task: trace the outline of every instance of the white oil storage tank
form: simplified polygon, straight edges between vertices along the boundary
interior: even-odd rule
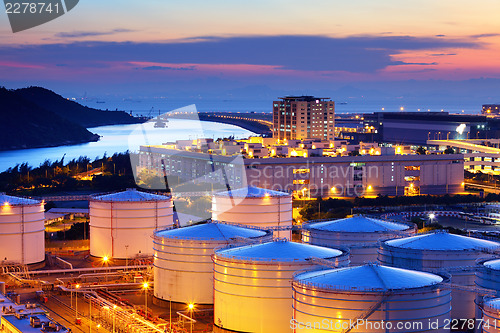
[[[310,258],[321,260],[327,259],[338,268],[348,265],[348,253],[334,249],[280,240],[267,243],[224,249],[215,252],[213,257],[214,265],[214,332],[248,332],[265,333],[269,332],[278,333],[291,332],[290,323],[292,316],[292,290],[290,285],[293,274],[299,270],[316,267],[316,262]]]
[[[482,333],[500,333],[500,298],[493,298],[485,300],[481,325],[482,325]]]
[[[486,259],[484,260],[480,260],[478,269],[476,272],[476,278],[475,283],[478,287],[488,289],[494,290],[500,292],[500,259]]]
[[[474,286],[476,266],[476,260],[500,250],[500,243],[487,240],[453,234],[443,231],[436,231],[406,238],[383,241],[379,250],[379,261],[383,264],[398,267],[433,272],[447,272],[451,274],[453,284],[471,287]],[[452,290],[452,319],[469,319],[475,317],[475,294],[471,291],[459,290]]]
[[[0,193],[0,261],[4,264],[34,264],[43,262],[45,258],[44,213],[44,207],[42,202],[35,200],[7,195],[4,193]]]
[[[208,304],[213,304],[213,263],[211,258],[215,249],[233,244],[246,244],[250,242],[262,242],[272,240],[272,232],[248,227],[212,222],[179,228],[169,228],[155,232],[154,239],[154,249],[155,253],[154,262],[154,289],[155,303],[166,306],[170,302],[174,302],[174,308],[185,308],[187,304],[194,304],[198,307]]]
[[[500,259],[483,259],[478,261],[478,268],[476,272],[475,283],[478,288],[487,289],[491,291],[488,295],[495,295],[500,298]],[[476,297],[476,318],[480,318],[483,316],[482,311],[484,298],[482,293],[478,293]]]
[[[350,259],[351,265],[359,265],[368,262],[376,262],[378,254],[379,240],[398,237],[410,236],[416,234],[416,226],[413,224],[403,224],[361,215],[355,215],[351,217],[334,220],[316,222],[312,221],[303,225],[302,230],[302,242],[314,245],[337,248],[340,247],[346,247],[350,249]]]
[[[440,275],[372,264],[345,268],[310,271],[295,275],[292,283],[293,293],[293,317],[292,326],[296,332],[432,332],[450,332],[445,326],[450,322],[451,300],[451,291],[440,284],[445,280]]]
[[[287,193],[249,186],[239,189],[215,193],[212,199],[212,219],[228,223],[244,224],[266,229],[271,228],[275,228],[274,237],[291,239],[292,215],[292,199],[291,195]]]
[[[120,259],[133,258],[139,256],[153,256],[153,243],[151,239],[154,230],[168,227],[173,225],[173,206],[171,197],[138,191],[134,189],[128,189],[125,191],[91,197],[89,204],[90,226],[90,255],[97,257],[104,257]]]

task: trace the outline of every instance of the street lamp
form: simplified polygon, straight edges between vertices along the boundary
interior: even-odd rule
[[[92,323],[93,325],[92,316],[92,308],[91,304],[92,306],[92,297],[89,297],[89,333],[93,332],[92,331]]]
[[[115,333],[116,317],[116,310],[117,306],[115,305],[113,305],[113,333]]]
[[[148,281],[143,283],[143,288],[145,291],[145,317],[147,320],[148,316],[148,311],[147,300],[147,296],[149,285]]]
[[[434,213],[430,213],[429,216],[428,215],[431,225],[433,222],[434,217],[435,219],[435,214]]]
[[[194,303],[190,303],[189,302],[188,307],[190,314],[191,321],[189,322],[191,323],[190,328],[190,333],[192,333],[193,327],[193,311],[195,306]]]
[[[75,319],[79,318],[78,317],[77,306],[77,298],[78,296],[77,291],[80,287],[80,285],[78,284],[76,284],[75,287],[76,288],[75,293]]]
[[[104,256],[102,259],[104,265],[107,266],[109,261],[110,260],[108,256]],[[107,284],[108,281],[108,274],[105,274],[105,280]]]

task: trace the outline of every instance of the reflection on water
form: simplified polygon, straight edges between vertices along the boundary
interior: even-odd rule
[[[193,120],[175,119],[170,119],[166,128],[154,128],[154,123],[150,122],[144,124],[118,125],[96,127],[89,130],[102,136],[100,141],[76,145],[31,149],[4,151],[0,151],[0,172],[16,165],[26,162],[35,167],[42,163],[47,159],[53,161],[58,160],[65,156],[65,161],[82,156],[87,156],[92,160],[105,154],[109,156],[117,152],[137,151],[140,145],[149,144],[159,144],[184,139],[193,139],[205,137],[214,139],[231,136],[238,138],[247,137],[253,133],[233,125],[210,122],[201,122]]]

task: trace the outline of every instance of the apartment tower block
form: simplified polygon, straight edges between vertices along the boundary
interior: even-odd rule
[[[317,138],[327,140],[334,140],[335,136],[335,124],[334,120],[335,114],[335,103],[327,98],[320,98],[312,96],[289,96],[280,98],[280,101],[273,101],[273,137],[281,141],[288,140]]]

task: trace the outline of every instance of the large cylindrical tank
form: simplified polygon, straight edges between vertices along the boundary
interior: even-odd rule
[[[451,291],[440,285],[443,280],[441,276],[427,273],[373,264],[345,268],[313,271],[298,274],[294,277],[292,285],[293,291],[293,322],[294,332],[347,332],[352,324],[358,324],[349,332],[450,332],[444,327],[450,321],[451,301]]]
[[[410,237],[382,242],[379,252],[379,261],[383,264],[403,268],[434,272],[444,271],[452,274],[452,283],[465,286],[474,286],[476,259],[486,256],[491,252],[500,250],[500,243],[491,241],[448,233],[443,230]],[[469,291],[453,290],[452,307],[452,319],[467,319],[475,317],[474,293]]]
[[[90,255],[97,257],[104,257],[122,259],[153,255],[153,244],[151,240],[154,230],[167,228],[173,224],[173,206],[171,197],[143,192],[131,189],[125,191],[92,197],[89,203],[90,227]]]
[[[221,192],[214,194],[212,201],[212,219],[229,223],[244,224],[254,226],[261,228],[275,228],[274,237],[291,239],[292,215],[292,198],[290,194],[271,190],[254,187],[245,187],[239,189]]]
[[[335,248],[342,247],[348,247],[350,250],[350,259],[351,265],[359,265],[368,262],[376,262],[378,254],[379,240],[404,236],[414,235],[416,232],[416,227],[411,224],[402,224],[360,215],[356,215],[352,217],[327,221],[312,222],[303,225],[302,232],[302,241],[309,244]]]
[[[272,232],[253,228],[213,222],[201,224],[175,229],[171,228],[164,230],[156,231],[154,237],[154,249],[155,253],[154,264],[154,294],[159,305],[169,301],[186,304],[213,304],[213,263],[211,258],[215,249],[233,244],[245,244],[249,242],[262,242],[272,240]]]
[[[500,298],[494,298],[485,301],[484,306],[482,321],[482,332],[487,333],[500,333]]]
[[[45,260],[44,213],[44,208],[42,202],[35,200],[6,195],[5,193],[0,193],[0,261],[5,264],[32,264],[41,262]]]
[[[500,259],[482,259],[484,260],[479,260],[478,265],[479,266],[476,272],[475,282],[476,286],[480,288],[489,289],[500,297]],[[483,295],[480,294],[476,296],[476,318],[482,318],[483,299]]]
[[[478,287],[488,289],[495,290],[500,292],[500,259],[488,259],[479,261],[479,267],[476,273],[476,278],[475,283]]]
[[[339,250],[280,240],[261,244],[225,249],[216,252],[213,257],[214,265],[214,331],[260,332],[287,333],[291,332],[290,323],[292,315],[292,292],[290,284],[293,275],[296,271],[313,267],[317,264],[309,258],[330,259],[338,267],[348,266],[348,253]]]

